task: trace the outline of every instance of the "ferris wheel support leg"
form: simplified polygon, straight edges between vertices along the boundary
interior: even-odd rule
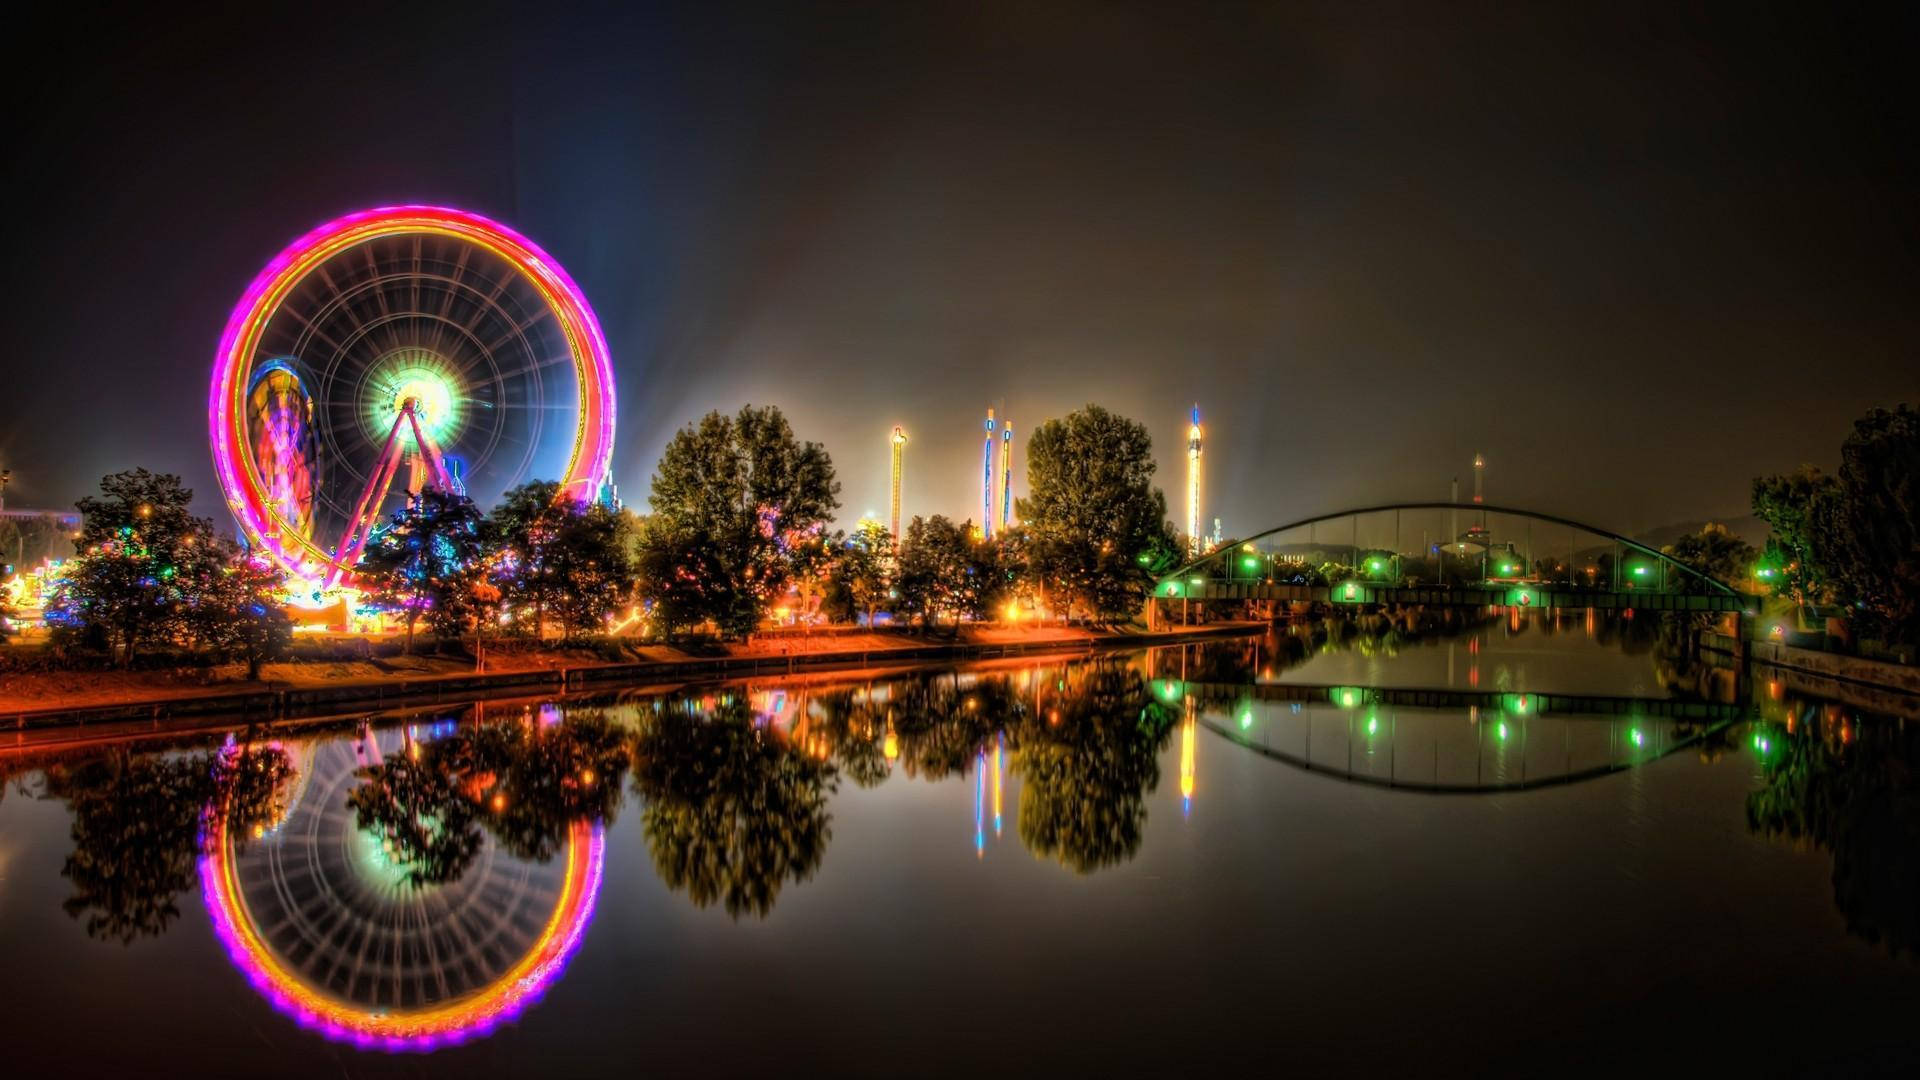
[[[451,492],[453,488],[452,478],[445,465],[443,456],[439,448],[423,430],[412,410],[409,408],[402,411],[410,423],[418,446],[426,452],[435,483],[445,491]]]
[[[329,572],[327,586],[336,585],[349,567],[356,561],[371,531],[371,523],[366,520],[369,507],[377,507],[384,500],[401,456],[398,438],[402,423],[410,413],[404,409],[401,416],[395,419],[383,448],[380,462],[359,499],[340,553]]]

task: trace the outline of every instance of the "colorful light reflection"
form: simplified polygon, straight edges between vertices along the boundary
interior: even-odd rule
[[[369,1050],[422,1053],[487,1035],[500,1023],[511,1021],[540,998],[565,969],[592,919],[604,869],[604,829],[584,821],[571,827],[560,899],[532,948],[511,970],[483,990],[441,1007],[409,1012],[368,1009],[339,1002],[300,982],[265,945],[240,897],[229,846],[223,836],[214,836],[199,864],[203,898],[216,933],[236,965],[277,1010],[328,1039]]]

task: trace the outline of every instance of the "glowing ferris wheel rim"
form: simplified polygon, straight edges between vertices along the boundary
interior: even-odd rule
[[[273,504],[272,494],[249,450],[247,400],[251,370],[268,323],[292,290],[326,262],[345,250],[382,238],[412,234],[435,235],[473,244],[500,258],[532,286],[564,334],[578,391],[578,413],[562,490],[581,500],[590,498],[610,465],[614,437],[615,395],[611,358],[600,325],[582,292],[560,264],[526,237],[480,215],[443,207],[408,205],[362,211],[330,221],[295,241],[260,271],[231,313],[215,357],[208,404],[208,422],[214,462],[223,494],[245,539],[298,577],[308,577],[333,563],[335,555],[282,519]]]
[[[333,1041],[351,1043],[361,1048],[395,1051],[425,1051],[489,1034],[499,1023],[511,1021],[537,1000],[563,972],[591,923],[604,870],[605,840],[602,826],[582,821],[570,827],[561,897],[533,946],[510,970],[476,993],[444,1005],[414,1010],[372,1008],[341,1001],[310,986],[269,947],[241,897],[230,841],[216,825],[198,865],[203,898],[216,933],[234,963],[279,1011]]]

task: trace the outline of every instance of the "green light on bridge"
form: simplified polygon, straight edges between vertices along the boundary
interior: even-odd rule
[[[1179,680],[1158,680],[1157,691],[1164,701],[1172,702],[1180,698],[1183,690],[1183,685]]]
[[[1506,591],[1506,602],[1508,606],[1526,608],[1539,606],[1539,596],[1535,590],[1528,588],[1511,588]]]
[[[1362,603],[1368,600],[1367,592],[1356,582],[1347,582],[1335,589],[1331,598],[1336,602],[1349,603]]]
[[[1340,708],[1356,708],[1364,699],[1364,695],[1360,689],[1352,687],[1336,687],[1329,690],[1329,699]]]

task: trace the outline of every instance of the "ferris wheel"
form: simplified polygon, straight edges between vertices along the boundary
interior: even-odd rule
[[[558,479],[568,497],[592,499],[609,470],[614,434],[614,377],[603,333],[586,299],[563,268],[532,242],[505,226],[468,212],[431,206],[398,206],[348,215],[317,228],[288,247],[258,274],[230,316],[215,359],[207,414],[214,460],[224,496],[246,540],[303,582],[322,588],[346,580],[370,533],[394,501],[429,484],[487,499],[530,479]]]
[[[588,820],[569,825],[564,852],[546,864],[515,858],[486,833],[472,863],[455,880],[431,885],[408,885],[376,834],[360,827],[347,798],[367,767],[403,749],[394,731],[316,742],[299,748],[297,785],[273,826],[245,837],[229,834],[223,814],[209,813],[205,852],[198,863],[201,893],[216,934],[237,966],[276,1009],[327,1038],[365,1048],[423,1051],[485,1035],[532,1004],[562,975],[592,919],[604,868],[605,830]]]

